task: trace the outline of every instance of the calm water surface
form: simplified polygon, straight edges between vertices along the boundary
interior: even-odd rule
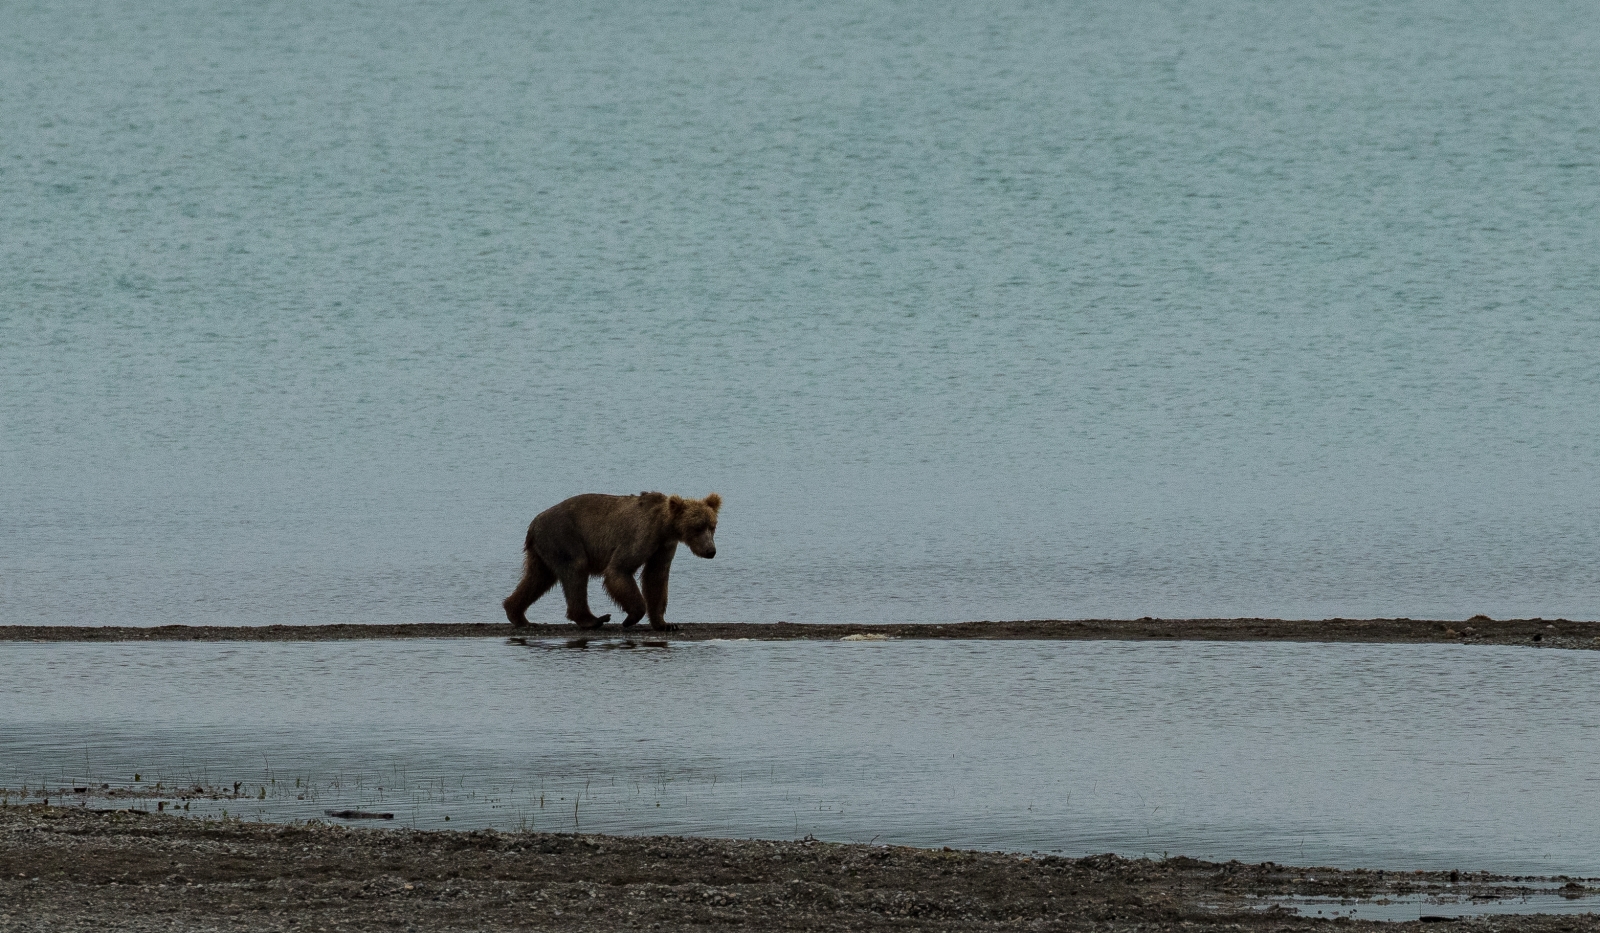
[[[524,525],[540,509],[578,491],[724,493],[719,559],[677,562],[672,615],[679,620],[922,621],[1028,617],[1600,615],[1600,61],[1600,5],[1572,0],[1275,3],[1270,0],[1016,2],[380,2],[33,0],[0,6],[0,623],[158,623],[489,621],[514,582]],[[637,716],[662,714],[656,696],[616,695]]]
[[[304,644],[7,645],[6,678],[0,682],[0,787],[82,782],[241,785],[251,798],[208,805],[250,818],[298,819],[352,806],[394,812],[399,825],[818,838],[1087,854],[1106,851],[1389,868],[1428,867],[1600,875],[1600,814],[1589,804],[1600,785],[1600,654],[1455,646],[1160,644],[1099,642],[821,643],[679,643],[666,648],[449,640]]]

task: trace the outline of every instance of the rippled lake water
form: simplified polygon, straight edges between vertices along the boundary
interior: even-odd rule
[[[1105,852],[1381,868],[1440,868],[1600,875],[1600,820],[1590,802],[1600,785],[1600,654],[1456,646],[1070,642],[842,643],[590,643],[445,640],[407,642],[6,645],[6,677],[0,681],[0,787],[241,785],[241,799],[193,803],[190,812],[274,819],[323,818],[327,808],[394,812],[396,825],[824,839],[1086,854]]]
[[[369,3],[43,1],[0,5],[0,623],[154,623],[491,621],[515,579],[524,525],[541,508],[579,491],[723,493],[727,500],[716,562],[678,561],[672,616],[683,621],[899,621],[1160,615],[1597,617],[1600,561],[1600,267],[1600,5],[1560,0],[1437,3],[1099,0],[1075,4],[811,2]]]

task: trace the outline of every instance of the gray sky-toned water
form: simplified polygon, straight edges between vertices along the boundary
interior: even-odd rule
[[[492,621],[515,579],[522,530],[533,513],[577,491],[723,493],[717,561],[678,560],[669,619],[899,621],[1145,615],[1600,615],[1600,366],[1600,10],[1588,3],[615,3],[38,3],[0,8],[0,622],[92,624]]]
[[[190,812],[282,820],[324,818],[326,808],[392,812],[399,826],[796,838],[1087,854],[1106,852],[1392,869],[1433,868],[1595,876],[1600,813],[1582,805],[1600,779],[1600,744],[1595,743],[1600,653],[1464,646],[1078,642],[680,643],[658,648],[598,640],[586,648],[468,640],[237,644],[11,644],[0,698],[0,788],[120,787],[242,786],[243,799],[191,802]]]

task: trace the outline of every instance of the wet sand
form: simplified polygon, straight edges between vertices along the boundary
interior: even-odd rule
[[[1600,650],[1600,622],[1538,619],[1494,620],[1479,617],[1460,621],[1397,619],[1346,620],[1192,619],[975,621],[952,624],[902,624],[686,623],[662,633],[642,625],[626,629],[614,623],[584,631],[571,624],[534,624],[516,628],[504,623],[428,623],[385,625],[164,626],[147,628],[119,626],[0,626],[0,641],[63,642],[172,641],[320,641],[372,639],[508,637],[565,639],[619,637],[655,641],[727,639],[784,640],[836,640],[856,634],[893,639],[974,639],[1347,642],[1409,644],[1432,643],[1490,644]]]
[[[1249,909],[1250,895],[1391,896],[1447,890],[1455,896],[1515,897],[1531,879],[1435,872],[1389,873],[1186,860],[1125,860],[1109,854],[1080,859],[853,844],[527,833],[385,830],[316,823],[288,825],[176,818],[167,815],[37,805],[0,807],[0,931],[292,930],[732,930],[1259,931],[1351,930],[1572,931],[1595,929],[1596,916],[1508,916],[1402,924],[1298,917],[1283,910]],[[1573,881],[1573,895],[1591,893]]]

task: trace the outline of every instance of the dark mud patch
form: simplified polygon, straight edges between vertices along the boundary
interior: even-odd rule
[[[816,842],[368,829],[316,823],[289,825],[186,819],[132,812],[33,806],[0,808],[0,930],[342,929],[353,930],[876,930],[1203,931],[1402,930],[1547,931],[1593,929],[1594,916],[1493,917],[1422,925],[1310,918],[1248,906],[1263,896],[1376,897],[1447,889],[1454,895],[1502,896],[1534,880],[1435,872],[1391,873],[1206,862],[1191,859],[1127,860],[1109,854],[1080,859]]]
[[[515,627],[502,623],[425,623],[392,625],[246,626],[0,626],[0,641],[67,642],[210,641],[327,641],[369,639],[460,638],[584,638],[626,636],[655,643],[720,639],[785,640],[838,640],[853,635],[880,635],[889,639],[948,640],[977,639],[1306,642],[1387,643],[1399,644],[1446,643],[1578,649],[1600,649],[1600,622],[1534,619],[1494,621],[1480,617],[1464,621],[1393,619],[1350,620],[1192,619],[978,621],[952,624],[904,624],[688,623],[666,633],[611,625],[584,632],[569,624]]]

